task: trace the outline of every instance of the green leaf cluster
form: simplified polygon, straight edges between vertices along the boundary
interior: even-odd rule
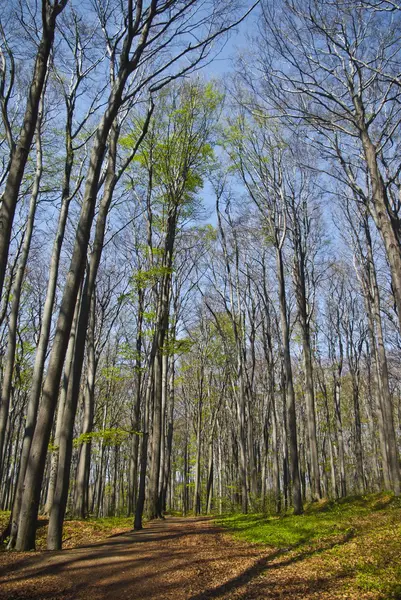
[[[121,445],[129,436],[134,435],[141,435],[141,433],[134,430],[129,431],[119,428],[111,428],[98,431],[82,434],[73,440],[74,447],[77,447],[82,444],[87,443],[94,441],[101,441],[104,445],[108,446],[112,446]]]

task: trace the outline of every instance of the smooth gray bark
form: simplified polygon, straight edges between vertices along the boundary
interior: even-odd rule
[[[17,328],[22,289],[31,243],[34,224],[40,189],[40,185],[43,169],[43,163],[41,133],[41,126],[43,106],[39,109],[37,133],[36,134],[36,168],[34,178],[32,191],[30,199],[28,215],[20,257],[14,283],[12,287],[12,300],[8,328],[7,351],[3,367],[3,376],[1,389],[0,408],[0,483],[2,478],[2,467],[4,452],[4,446],[5,436],[8,420],[14,369],[17,338]]]
[[[23,122],[18,140],[12,150],[9,171],[1,199],[0,214],[0,297],[2,293],[7,264],[13,221],[26,166],[35,132],[38,119],[40,103],[48,69],[48,60],[53,46],[57,16],[61,13],[69,0],[56,0],[52,6],[50,0],[42,0],[41,4],[42,24],[42,33],[35,61]]]

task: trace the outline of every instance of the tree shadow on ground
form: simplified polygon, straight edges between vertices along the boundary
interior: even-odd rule
[[[219,539],[213,543],[208,555],[199,555],[197,551],[198,541],[194,540],[188,544],[168,544],[179,537],[191,540],[193,535],[203,537],[198,543],[207,548],[209,537],[221,533],[220,529],[209,526],[198,520],[199,527],[169,528],[158,522],[149,523],[142,532],[128,532],[99,543],[59,552],[44,552],[21,556],[17,563],[6,566],[7,583],[18,587],[18,596],[8,593],[2,594],[0,588],[0,598],[10,600],[17,597],[21,600],[72,600],[76,598],[116,599],[128,597],[153,600],[164,598],[199,600],[230,597],[233,592],[237,599],[248,600],[259,598],[283,598],[283,585],[291,583],[287,598],[305,598],[301,591],[318,592],[332,587],[334,580],[341,579],[341,574],[312,581],[290,576],[285,582],[264,576],[271,572],[324,551],[336,545],[344,544],[349,538],[338,539],[319,548],[294,548],[269,551],[258,545],[251,565],[236,576],[229,579],[230,565],[241,565],[244,559],[249,561],[249,554],[236,544],[225,549],[221,544],[223,562],[227,565],[227,570],[220,570],[218,577],[221,584],[210,588],[210,578],[215,562],[215,545],[218,556]],[[181,578],[169,577],[171,573],[181,574]],[[25,580],[29,587],[24,589],[20,587]],[[42,578],[46,585],[42,587]]]
[[[266,557],[261,558],[249,568],[239,575],[217,587],[208,589],[192,596],[187,600],[203,600],[222,597],[226,594],[251,583],[256,579],[263,575],[267,575],[268,571],[285,567],[326,551],[336,546],[343,545],[351,538],[347,534],[342,541],[335,541],[317,549],[312,549],[301,552],[278,562],[271,562],[280,556],[284,557],[290,551],[281,549]],[[314,587],[320,582],[320,592],[329,587],[333,579],[341,579],[343,575],[337,575],[330,578],[321,578],[312,582]],[[236,596],[236,598],[246,600],[251,597],[246,596]],[[289,550],[295,550],[297,547],[293,547]],[[267,586],[269,581],[266,581]]]

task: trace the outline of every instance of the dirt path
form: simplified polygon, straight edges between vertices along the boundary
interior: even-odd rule
[[[285,555],[234,540],[222,533],[206,518],[178,519],[170,518],[163,521],[152,522],[141,532],[131,532],[114,537],[102,543],[55,553],[45,552],[34,554],[5,554],[0,557],[0,600],[70,600],[74,599],[97,600],[103,599],[156,600],[198,600],[212,598],[249,600],[267,598],[310,599],[333,598],[332,591],[337,583],[324,577],[305,578],[296,570],[283,577],[283,566],[290,564]]]

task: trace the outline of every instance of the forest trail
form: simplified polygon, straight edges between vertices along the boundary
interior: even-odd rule
[[[103,542],[60,552],[28,554],[2,553],[0,557],[0,600],[70,600],[74,599],[97,600],[106,599],[155,600],[248,599],[276,598],[307,599],[335,598],[338,584],[337,577],[318,576],[313,577],[305,572],[299,562],[289,558],[286,553],[236,540],[221,531],[208,518],[169,518],[164,521],[149,522],[143,531],[120,534]]]

